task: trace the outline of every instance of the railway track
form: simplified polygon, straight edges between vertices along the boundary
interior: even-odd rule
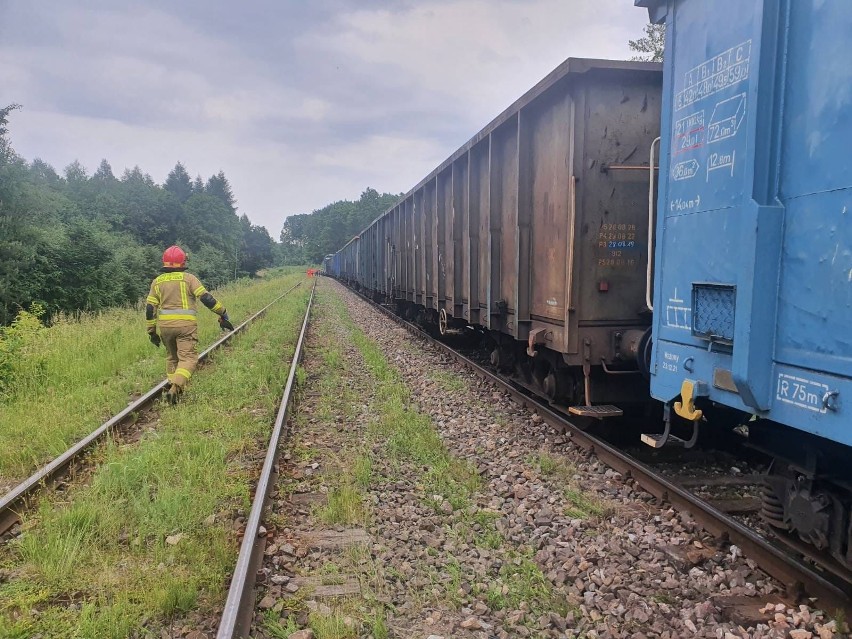
[[[729,508],[718,501],[714,503],[697,495],[692,489],[705,485],[700,480],[682,481],[635,458],[592,433],[577,427],[567,415],[555,411],[542,400],[433,337],[417,325],[402,318],[388,308],[355,291],[361,298],[420,339],[429,343],[465,366],[477,375],[493,383],[518,403],[537,412],[548,425],[566,434],[577,445],[598,457],[602,462],[636,483],[662,504],[668,504],[678,510],[688,512],[699,526],[722,542],[735,545],[766,573],[784,585],[788,596],[798,600],[808,597],[817,599],[819,607],[825,610],[842,610],[849,614],[852,610],[852,577],[832,566],[820,563],[823,558],[800,546],[800,556],[796,556],[779,547],[779,540],[765,537],[748,527],[737,516],[745,513],[732,502]],[[719,485],[732,485],[720,477]],[[792,544],[785,540],[788,547]]]
[[[166,387],[167,381],[163,380],[52,461],[43,466],[0,498],[0,535],[6,535],[20,520],[21,514],[29,507],[36,496],[42,489],[56,485],[71,469],[76,467],[91,448],[114,432],[133,422],[136,415],[150,407],[160,396]],[[271,307],[302,284],[299,282],[241,323],[233,331],[224,335],[199,355],[199,362],[204,362],[216,351],[258,319],[264,316]]]
[[[286,383],[274,423],[263,465],[255,490],[251,510],[247,519],[242,542],[217,633],[217,639],[234,639],[248,636],[255,607],[254,587],[256,574],[264,554],[267,533],[261,524],[263,514],[276,479],[276,469],[279,446],[285,426],[295,383],[296,370],[301,358],[316,288],[315,280],[290,366]]]

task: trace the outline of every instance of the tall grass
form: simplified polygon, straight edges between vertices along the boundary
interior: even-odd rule
[[[282,390],[309,291],[305,286],[272,308],[265,319],[238,339],[226,357],[221,357],[193,382],[191,391],[177,408],[161,407],[157,431],[147,433],[137,445],[104,447],[103,460],[86,486],[76,486],[66,495],[45,497],[38,512],[30,514],[24,522],[25,533],[0,554],[0,565],[14,570],[14,579],[0,585],[0,638],[5,627],[24,636],[63,637],[127,637],[129,628],[139,629],[142,624],[152,626],[157,637],[160,626],[190,610],[221,599],[237,550],[230,516],[238,509],[248,510],[252,475],[261,456]],[[81,607],[68,607],[69,598],[79,599]]]
[[[58,317],[50,327],[34,327],[30,317],[25,330],[19,332],[13,353],[4,372],[10,383],[0,398],[0,492],[32,472],[40,464],[54,457],[126,405],[136,394],[140,394],[165,377],[165,357],[163,348],[155,349],[147,339],[142,310],[114,309],[106,312],[79,315],[75,317]],[[302,277],[302,273],[274,271],[261,280],[244,280],[213,292],[225,305],[234,323],[238,323],[286,290]],[[215,315],[201,308],[199,312],[199,347],[203,348],[213,342],[220,334]]]

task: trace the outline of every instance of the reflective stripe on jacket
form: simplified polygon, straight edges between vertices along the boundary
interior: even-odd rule
[[[167,326],[179,326],[188,322],[195,323],[197,312],[197,299],[208,292],[198,278],[190,273],[179,271],[163,273],[153,280],[146,302],[157,309],[157,318],[146,320],[149,327],[157,323]],[[221,312],[222,304],[217,302],[211,310],[217,313]]]

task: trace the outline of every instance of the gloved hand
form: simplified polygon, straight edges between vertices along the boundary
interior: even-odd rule
[[[151,332],[147,335],[149,335],[149,339],[151,342],[155,347],[159,347],[161,344],[161,339],[159,335],[155,332]]]
[[[231,323],[227,311],[225,311],[219,318],[218,322],[222,330],[234,331],[234,327]]]

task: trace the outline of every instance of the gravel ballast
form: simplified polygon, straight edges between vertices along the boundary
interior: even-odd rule
[[[832,618],[808,607],[788,607],[777,597],[781,589],[734,546],[719,546],[685,515],[654,505],[653,498],[549,428],[538,415],[523,408],[436,349],[415,338],[338,283],[323,278],[318,293],[320,299],[339,297],[364,335],[376,345],[407,390],[409,407],[428,419],[456,464],[474,474],[465,497],[429,492],[429,464],[399,465],[386,455],[387,443],[368,435],[383,397],[347,327],[325,325],[343,344],[346,362],[340,373],[351,393],[341,398],[338,415],[319,415],[320,395],[304,397],[293,438],[311,454],[287,456],[281,491],[312,496],[277,500],[276,512],[283,522],[268,551],[258,620],[277,618],[281,628],[300,629],[298,638],[321,635],[310,615],[339,613],[342,634],[327,636],[479,637],[791,637],[795,639],[841,637]],[[365,513],[357,525],[322,524],[317,507],[340,480],[334,462],[361,445],[372,460],[372,479],[363,490]],[[752,618],[736,618],[727,612],[735,596],[764,610]],[[318,586],[339,586],[340,596],[312,597]],[[258,622],[253,636],[278,636]],[[310,374],[320,375],[319,367],[312,369],[310,349],[305,364]],[[330,531],[350,540],[328,543]]]

